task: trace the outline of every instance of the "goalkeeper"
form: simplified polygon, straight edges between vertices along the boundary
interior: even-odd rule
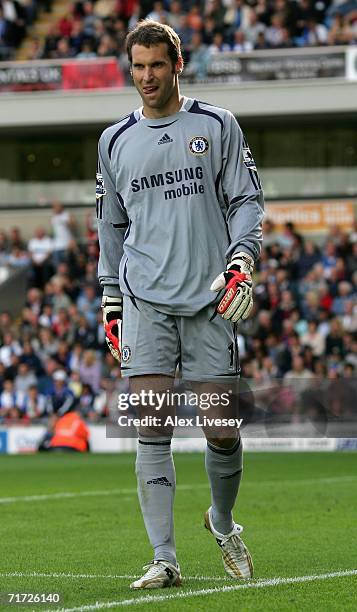
[[[103,290],[102,308],[107,340],[111,352],[121,363],[122,375],[130,378],[130,390],[135,393],[172,389],[177,363],[181,364],[183,378],[199,385],[229,377],[232,381],[240,374],[234,323],[248,317],[252,308],[252,273],[261,248],[263,209],[263,196],[254,160],[237,121],[229,111],[180,95],[179,78],[183,68],[179,37],[169,26],[144,20],[127,36],[127,49],[133,82],[142,100],[142,106],[104,132],[100,138],[96,194],[100,250],[99,277]],[[180,568],[176,556],[173,517],[175,474],[171,450],[172,431],[168,427],[161,431],[139,428],[136,467],[139,500],[147,533],[153,549],[153,560],[144,568],[144,575],[130,585],[135,589],[168,587],[181,584]],[[213,436],[207,433],[206,466],[211,492],[211,507],[205,512],[205,525],[217,541],[227,573],[235,580],[252,577],[252,559],[240,536],[242,527],[234,522],[232,513],[240,484],[242,469],[242,445],[238,429],[232,429]]]

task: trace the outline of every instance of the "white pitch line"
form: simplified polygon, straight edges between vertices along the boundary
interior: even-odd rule
[[[27,502],[40,501],[53,500],[67,498],[83,497],[92,496],[101,496],[117,494],[122,492],[126,494],[130,492],[131,494],[133,490],[127,490],[123,489],[123,490],[114,489],[112,490],[105,490],[74,492],[60,492],[49,494],[32,495],[24,496],[19,496],[0,498],[0,504],[7,504],[19,502]]]
[[[7,504],[19,502],[24,502],[43,501],[60,499],[81,497],[98,496],[107,496],[119,494],[126,495],[137,495],[137,489],[133,487],[125,489],[99,490],[75,492],[60,492],[48,494],[21,496],[17,496],[0,498],[0,504]],[[183,490],[190,490],[199,488],[202,489],[208,489],[208,484],[200,483],[193,485],[178,485],[176,489]]]
[[[255,582],[248,582],[244,584],[210,588],[212,589],[189,590],[168,595],[150,595],[110,602],[97,602],[93,604],[70,608],[58,608],[54,610],[48,610],[45,612],[85,612],[93,610],[106,609],[123,606],[135,605],[173,600],[199,596],[203,596],[221,593],[234,592],[234,591],[250,589],[270,587],[282,585],[309,582],[357,575],[357,569],[315,575],[311,575],[287,578],[276,578],[259,580]]]
[[[137,495],[137,488],[129,488],[106,490],[99,490],[75,492],[60,492],[48,494],[44,494],[23,496],[17,496],[0,498],[0,504],[7,504],[19,502],[26,502],[54,500],[80,497],[122,495]],[[311,479],[301,479],[257,481],[253,482],[249,481],[244,483],[244,487],[269,486],[280,485],[285,486],[326,484],[335,483],[335,484],[353,481],[357,480],[357,476],[350,475],[348,476],[341,476]],[[208,489],[208,483],[199,483],[195,484],[181,484],[177,485],[177,491],[189,491],[199,489]]]
[[[18,577],[29,578],[33,577],[46,578],[93,579],[124,579],[131,580],[139,578],[141,575],[119,575],[115,574],[111,575],[91,574],[82,574],[58,572],[53,573],[35,572],[22,572],[16,571],[14,572],[0,572],[0,577]],[[194,581],[194,580],[201,581],[227,581],[231,579],[227,576],[201,576],[199,575],[189,576],[184,575],[184,579]]]

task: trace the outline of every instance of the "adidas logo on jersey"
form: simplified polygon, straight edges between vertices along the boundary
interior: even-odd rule
[[[173,485],[168,481],[167,477],[160,477],[146,482],[148,483],[146,484],[158,484],[171,487]]]
[[[173,142],[173,140],[166,132],[158,142],[158,145],[169,143]]]

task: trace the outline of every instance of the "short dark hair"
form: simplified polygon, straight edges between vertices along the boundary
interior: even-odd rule
[[[132,65],[132,48],[134,44],[142,45],[148,48],[162,43],[166,43],[168,47],[168,54],[173,64],[175,66],[181,56],[181,42],[179,37],[171,27],[165,24],[162,24],[153,20],[141,20],[134,29],[127,35],[126,46],[129,61]]]

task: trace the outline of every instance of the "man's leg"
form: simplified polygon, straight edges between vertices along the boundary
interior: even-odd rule
[[[238,494],[242,475],[243,463],[242,442],[239,430],[236,426],[228,426],[224,427],[212,425],[203,428],[207,443],[205,453],[205,465],[211,489],[211,519],[217,531],[222,534],[230,533],[234,525],[232,513]],[[203,414],[210,419],[233,419],[238,418],[238,412],[236,404],[237,397],[233,394],[229,394],[230,404],[222,406],[212,406],[207,410],[199,412],[202,421]],[[211,397],[227,396],[228,383],[224,385],[208,381],[204,383],[194,383],[193,387],[196,393],[205,397],[211,395]],[[236,387],[236,381],[232,381],[232,387]]]
[[[172,428],[163,426],[162,420],[161,425],[154,429],[141,427],[138,432],[138,442],[136,464],[136,470],[139,500],[146,529],[149,539],[154,551],[154,560],[165,560],[177,566],[174,531],[173,506],[176,486],[175,471],[171,448]],[[156,393],[164,393],[172,388],[172,379],[168,377],[156,376],[139,376],[130,379],[130,389],[132,393],[136,393],[152,391]],[[148,409],[140,408],[140,418],[154,415],[163,420],[168,415],[168,411],[164,407],[156,413],[153,408]]]
[[[209,307],[187,322],[182,322],[181,339],[183,349],[182,358],[183,377],[194,381],[194,391],[199,395],[215,394],[215,403],[204,413],[211,419],[238,418],[238,413],[235,393],[229,394],[231,388],[235,392],[238,379],[238,351],[233,329],[230,323],[217,316],[212,318],[213,307]],[[212,532],[221,548],[224,567],[229,575],[234,578],[248,578],[252,577],[253,567],[251,557],[239,535],[243,527],[234,523],[232,513],[238,495],[242,473],[242,444],[238,427],[204,427],[204,431],[207,441],[205,464],[211,490],[211,506],[205,516],[205,526]],[[228,393],[231,398],[228,407],[222,403],[218,407],[216,401],[217,394]]]
[[[148,427],[141,425],[138,430],[138,442],[136,464],[136,470],[139,500],[146,530],[154,552],[154,560],[144,568],[146,572],[143,576],[131,584],[131,588],[137,589],[150,588],[159,588],[181,585],[181,576],[176,557],[173,511],[176,484],[175,471],[171,449],[171,440],[174,427],[165,425],[166,418],[173,415],[171,407],[163,404],[159,411],[155,412],[155,408],[151,406],[141,406],[138,415],[142,420],[147,416],[156,416],[158,424]],[[132,393],[138,394],[152,392],[163,397],[173,389],[173,378],[158,375],[156,376],[139,376],[130,379],[130,389]]]
[[[228,534],[233,528],[233,520],[232,511],[238,495],[241,480],[243,464],[242,453],[242,441],[240,436],[231,439],[222,446],[223,441],[219,439],[215,440],[207,441],[205,457],[205,465],[211,489],[211,519],[216,530],[222,534]]]
[[[146,427],[143,420],[138,430],[138,441],[136,467],[139,500],[146,529],[150,542],[154,550],[154,561],[145,567],[146,572],[142,577],[131,584],[131,588],[137,589],[175,586],[181,583],[180,570],[176,561],[173,514],[173,506],[175,490],[175,473],[171,451],[171,440],[174,427],[165,425],[166,418],[170,413],[170,407],[166,401],[168,393],[172,389],[176,365],[179,354],[179,341],[176,325],[173,317],[157,311],[148,303],[124,296],[122,331],[122,344],[123,348],[122,369],[123,375],[130,378],[130,393],[139,395],[141,400],[137,415],[141,420],[148,416],[151,420]],[[157,403],[158,396],[162,399]],[[154,409],[159,406],[159,410]]]
[[[234,579],[244,579],[251,578],[253,574],[253,564],[251,556],[240,535],[243,530],[242,526],[234,522],[232,511],[236,502],[240,485],[243,465],[242,456],[242,442],[238,428],[211,428],[204,429],[207,442],[205,458],[205,464],[211,491],[211,506],[205,514],[205,526],[214,536],[221,550],[223,564],[227,573]],[[210,418],[236,418],[234,405],[225,413],[227,407],[221,408],[213,407],[210,412]],[[207,389],[207,384],[202,387]],[[221,387],[217,386],[216,392]]]

